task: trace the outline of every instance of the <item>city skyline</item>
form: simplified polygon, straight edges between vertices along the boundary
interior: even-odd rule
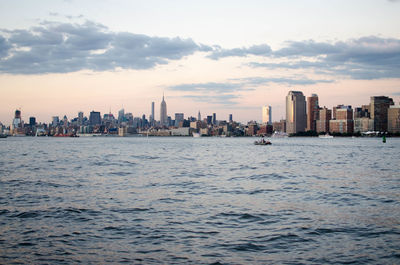
[[[398,104],[400,100],[400,75],[399,71],[400,51],[400,23],[396,16],[400,11],[400,2],[383,0],[378,1],[336,1],[324,4],[307,1],[300,3],[277,3],[270,1],[252,1],[246,4],[237,2],[217,2],[187,3],[183,1],[173,1],[168,4],[157,1],[150,1],[144,4],[133,1],[118,1],[112,5],[106,2],[44,1],[33,3],[27,1],[3,3],[0,12],[0,81],[2,93],[0,105],[0,121],[6,124],[11,123],[14,109],[21,109],[25,117],[34,116],[40,121],[49,121],[53,115],[75,117],[78,110],[87,113],[94,110],[104,113],[115,113],[123,107],[136,116],[151,115],[149,104],[155,102],[155,118],[159,119],[160,94],[165,90],[169,116],[178,113],[196,117],[199,110],[206,116],[216,112],[220,118],[232,114],[236,121],[262,120],[260,108],[266,104],[272,107],[272,121],[285,117],[285,97],[289,90],[301,91],[307,97],[314,93],[319,96],[319,105],[331,107],[337,104],[360,106],[369,100],[370,95],[388,95]],[[303,6],[311,6],[305,11]]]

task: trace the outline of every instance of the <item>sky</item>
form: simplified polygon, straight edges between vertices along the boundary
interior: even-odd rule
[[[28,121],[30,116],[36,117],[39,122],[50,122],[52,116],[75,118],[80,110],[87,115],[93,110],[116,115],[121,108],[137,117],[151,114],[151,101],[155,101],[155,118],[159,120],[159,107],[164,92],[169,116],[174,117],[174,113],[183,112],[185,117],[194,116],[200,111],[203,117],[216,113],[219,120],[227,120],[230,113],[236,121],[261,120],[262,105],[272,105],[272,120],[285,119],[285,97],[290,90],[302,91],[306,97],[315,92],[319,97],[319,105],[331,108],[339,104],[358,106],[369,103],[370,96],[391,96],[398,105],[400,98],[400,1],[392,0],[270,1],[266,0],[230,1],[168,1],[76,0],[10,1],[0,0],[0,122],[7,125],[11,123],[15,109],[21,109],[23,120]]]

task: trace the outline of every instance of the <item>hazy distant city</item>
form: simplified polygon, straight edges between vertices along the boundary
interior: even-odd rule
[[[92,110],[87,118],[83,112],[78,112],[78,116],[70,119],[65,115],[61,118],[53,115],[52,121],[48,123],[37,122],[35,117],[29,117],[29,123],[25,122],[21,110],[17,109],[11,125],[7,126],[0,123],[0,134],[7,136],[45,136],[68,137],[91,136],[133,136],[137,135],[156,136],[264,136],[278,135],[282,136],[291,135],[310,136],[318,134],[329,134],[349,136],[354,135],[373,135],[383,133],[395,135],[400,134],[400,106],[394,104],[393,99],[386,96],[371,96],[369,103],[354,108],[349,105],[340,104],[331,108],[319,106],[319,99],[317,94],[312,94],[306,98],[301,91],[289,91],[286,97],[286,119],[272,121],[272,107],[268,105],[262,106],[262,122],[248,121],[246,125],[235,121],[231,113],[227,119],[222,119],[215,113],[203,115],[199,109],[197,117],[185,117],[185,113],[175,113],[173,117],[168,115],[166,100],[163,95],[159,110],[159,120],[155,119],[155,102],[151,102],[149,118],[144,114],[139,118],[124,109],[119,110],[117,116],[110,112],[102,115],[99,111]]]

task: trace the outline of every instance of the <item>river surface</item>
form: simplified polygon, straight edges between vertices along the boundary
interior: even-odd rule
[[[54,138],[10,137],[0,140],[0,264],[101,264],[108,263],[153,264],[321,264],[329,263],[382,264],[400,264],[400,139],[388,138],[386,145],[378,138],[336,138],[332,139],[302,138],[272,139],[272,146],[253,146],[254,138],[226,138],[142,137],[130,138],[108,137]]]

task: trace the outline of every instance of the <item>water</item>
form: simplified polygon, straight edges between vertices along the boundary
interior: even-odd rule
[[[337,138],[333,139],[299,138],[273,139],[272,146],[254,146],[252,138],[30,138],[0,138],[0,264],[32,263],[37,264],[106,263],[153,264],[294,264],[351,263],[400,264],[400,139],[389,138],[384,145],[379,138]]]

